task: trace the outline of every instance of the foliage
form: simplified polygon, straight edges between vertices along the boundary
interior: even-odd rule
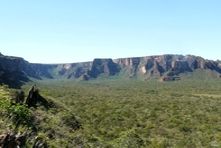
[[[78,122],[73,113],[71,113],[60,103],[55,100],[51,99],[52,98],[47,99],[47,102],[50,103],[49,108],[41,104],[42,103],[37,104],[36,108],[28,108],[27,105],[20,103],[16,103],[13,101],[14,95],[17,90],[12,90],[8,89],[0,88],[0,134],[10,131],[14,133],[26,133],[29,135],[28,140],[27,147],[32,147],[38,139],[38,144],[42,144],[47,145],[50,147],[55,147],[65,145],[71,147],[70,145],[73,145],[72,142],[69,144],[69,140],[71,139],[69,135],[81,127],[80,123]],[[45,98],[40,97],[41,99]],[[37,135],[37,140],[36,138]]]
[[[113,147],[130,148],[141,148],[139,147],[144,146],[144,142],[143,141],[134,131],[128,130],[129,131],[123,132],[121,133],[119,138],[118,138],[113,141]]]
[[[41,94],[48,99],[49,98],[58,104],[56,108],[49,109],[46,115],[45,111],[37,109],[35,112],[39,121],[45,121],[39,124],[39,129],[49,137],[49,145],[72,147],[129,147],[130,144],[134,147],[148,147],[152,148],[157,147],[210,147],[213,145],[221,146],[221,141],[220,134],[221,128],[220,124],[221,116],[221,93],[220,91],[221,85],[221,80],[203,79],[204,80],[197,79],[182,81],[162,83],[157,83],[153,81],[149,81],[145,82],[132,80],[129,81],[109,79],[107,80],[101,79],[98,81],[92,80],[88,82],[58,81],[53,80],[37,81],[37,85],[42,89]],[[75,124],[77,120],[83,127],[76,130],[71,126]]]
[[[9,116],[13,121],[14,122],[20,121],[21,123],[25,124],[30,125],[31,117],[31,113],[27,107],[26,105],[22,104],[14,104],[8,99],[0,99],[0,111],[1,115],[6,117]]]

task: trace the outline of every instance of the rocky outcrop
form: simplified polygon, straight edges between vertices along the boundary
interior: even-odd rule
[[[25,147],[26,145],[27,137],[27,133],[23,133],[7,132],[8,133],[1,134],[0,137],[0,147],[3,148],[12,148]]]
[[[117,64],[112,61],[112,59],[95,59],[92,64],[91,68],[87,71],[87,74],[89,77],[96,78],[101,74],[104,73],[102,74],[110,75],[108,76],[114,75],[120,72],[120,68]]]
[[[182,73],[189,72],[193,72],[197,69],[209,69],[213,71],[217,72],[217,77],[219,77],[221,72],[221,65],[219,61],[213,61],[204,59],[201,57],[190,55],[182,56],[184,55],[163,55],[159,56],[150,56],[138,58],[129,58],[113,60],[118,64],[119,64],[122,69],[129,69],[127,75],[124,76],[129,76],[129,77],[133,76],[140,75],[144,77],[144,81],[150,78],[155,78],[159,80],[159,82],[180,80],[181,79],[179,75]]]
[[[0,134],[0,148],[20,148],[25,147],[27,146],[28,136],[30,136],[26,133],[28,132],[22,132],[24,133],[18,132],[13,132],[11,131],[6,133]],[[33,148],[48,148],[47,143],[47,142],[43,140],[43,138],[36,136],[35,141],[34,139],[34,143],[32,147]]]
[[[216,73],[217,73],[217,78],[221,78],[221,62],[219,61],[206,60],[201,57],[190,55],[182,56],[184,55],[173,55],[171,54],[155,56],[138,57],[132,58],[124,58],[112,60],[113,59],[95,59],[91,62],[74,63],[62,64],[40,64],[30,63],[22,58],[16,57],[5,56],[0,53],[0,82],[2,82],[10,85],[10,87],[19,87],[25,82],[29,81],[29,77],[41,80],[46,78],[49,79],[72,79],[87,80],[97,78],[103,75],[110,76],[118,75],[125,78],[141,78],[144,80],[153,79],[151,78],[157,79],[161,82],[166,81],[171,81],[180,80],[180,73],[193,72],[198,69],[208,69]]]
[[[1,83],[9,84],[11,88],[12,87],[13,87],[17,88],[23,84],[25,82],[29,81],[29,79],[26,75],[21,69],[21,64],[24,60],[22,58],[7,56],[3,56],[5,55],[0,54],[0,79]]]
[[[58,64],[57,66],[58,72],[54,73],[54,77],[62,78],[73,79],[77,79],[81,77],[85,74],[86,74],[88,70],[89,70],[92,65],[92,62],[86,62],[82,63],[78,63],[64,64]]]

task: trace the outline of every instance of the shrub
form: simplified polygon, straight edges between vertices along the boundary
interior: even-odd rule
[[[132,130],[128,130],[130,131],[123,132],[121,133],[119,138],[118,138],[113,141],[113,145],[114,147],[127,148],[139,148],[143,146],[144,146],[144,141]]]
[[[29,110],[26,105],[22,104],[12,104],[10,100],[0,100],[0,111],[3,116],[9,116],[12,120],[13,122],[17,122],[19,121],[24,124],[30,125],[31,118],[31,114]]]

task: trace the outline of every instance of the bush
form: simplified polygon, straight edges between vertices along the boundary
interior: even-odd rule
[[[12,104],[10,100],[0,100],[0,111],[3,116],[9,116],[13,121],[14,122],[20,121],[21,123],[30,125],[31,118],[31,114],[29,110],[26,105],[22,104]]]
[[[144,142],[143,141],[133,130],[128,130],[130,131],[123,132],[120,134],[121,136],[113,141],[113,145],[114,147],[127,148],[139,148],[143,146],[144,146]]]

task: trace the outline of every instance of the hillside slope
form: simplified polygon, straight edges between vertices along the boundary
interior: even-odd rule
[[[62,104],[58,102],[53,98],[49,96],[47,99],[43,97],[35,90],[31,98],[28,94],[26,98],[24,94],[20,98],[20,93],[16,92],[19,90],[9,90],[5,84],[3,87],[0,87],[0,142],[0,147],[6,148],[29,147],[41,148],[56,147],[77,147],[83,143],[78,143],[72,139],[76,138],[76,133],[82,129],[81,125],[76,118],[75,115]]]

